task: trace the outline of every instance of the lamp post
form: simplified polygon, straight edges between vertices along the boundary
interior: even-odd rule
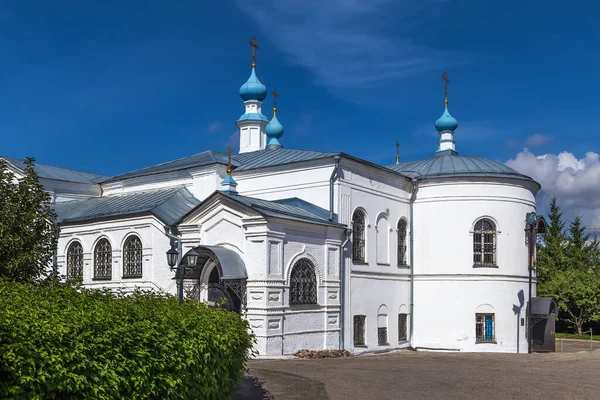
[[[528,353],[531,353],[532,349],[532,285],[533,259],[536,239],[538,234],[544,235],[546,232],[546,223],[543,216],[539,216],[534,212],[526,213],[526,230],[528,242],[528,305],[527,309],[528,335],[527,337],[528,341]]]
[[[177,270],[176,274],[178,294],[179,303],[183,303],[183,282],[185,274],[185,269],[186,265],[192,267],[196,265],[198,257],[198,253],[193,249],[192,249],[185,255],[186,261],[184,264],[183,259],[179,259],[179,252],[174,246],[166,252],[167,262],[171,270]]]

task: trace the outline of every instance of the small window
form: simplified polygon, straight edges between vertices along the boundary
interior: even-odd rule
[[[290,305],[298,305],[317,304],[317,281],[314,267],[308,259],[300,259],[294,264],[290,278]]]
[[[83,279],[83,249],[81,243],[75,240],[69,247],[67,253],[67,272],[66,277],[68,281],[77,281]]]
[[[378,327],[378,343],[381,347],[382,346],[390,344],[388,342],[387,327]]]
[[[495,343],[495,333],[494,335],[495,328],[494,313],[476,313],[476,343]]]
[[[380,346],[389,345],[388,336],[388,314],[386,305],[380,305],[378,312],[378,320],[377,324],[378,328],[378,343]]]
[[[405,313],[400,313],[398,316],[398,342],[402,342],[407,340],[407,314]]]
[[[142,244],[140,239],[137,236],[133,235],[128,237],[124,244],[123,253],[124,260],[123,263],[123,278],[129,278],[142,277]]]
[[[94,255],[94,279],[98,279],[109,280],[112,278],[112,250],[111,246],[109,242],[106,238],[102,238],[98,243],[95,248]]]
[[[365,328],[366,316],[362,315],[354,315],[354,346],[365,346]]]
[[[358,262],[365,262],[365,224],[366,218],[364,212],[361,210],[356,210],[353,215],[352,222],[353,233],[352,238],[353,261]]]
[[[397,230],[397,241],[398,249],[397,247],[398,255],[398,266],[404,267],[407,266],[407,255],[406,257],[407,249],[406,241],[407,235],[407,223],[405,219],[401,219],[398,223]]]
[[[474,266],[496,266],[496,227],[493,221],[487,218],[482,218],[475,223],[473,235],[473,258]]]

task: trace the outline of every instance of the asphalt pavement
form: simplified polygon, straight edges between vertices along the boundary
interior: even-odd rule
[[[286,399],[292,400],[385,399],[554,399],[600,399],[600,350],[564,353],[524,354],[453,353],[401,351],[387,354],[336,359],[286,360],[252,360],[249,364],[249,376],[246,382],[246,392],[239,395],[235,400]]]

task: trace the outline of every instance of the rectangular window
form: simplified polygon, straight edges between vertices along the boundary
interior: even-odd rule
[[[362,315],[354,315],[354,346],[365,346],[365,326],[366,316]]]
[[[379,327],[378,330],[378,343],[380,346],[389,344],[388,342],[387,327]]]
[[[407,340],[407,315],[406,313],[402,313],[398,315],[398,342],[402,342]]]
[[[495,343],[495,333],[494,335],[495,327],[494,314],[488,313],[476,313],[476,343]]]

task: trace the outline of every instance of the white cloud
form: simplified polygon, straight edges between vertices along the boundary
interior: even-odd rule
[[[547,135],[539,134],[535,134],[533,135],[528,137],[525,142],[526,146],[531,147],[541,146],[542,145],[548,143],[551,139],[551,137]]]
[[[543,186],[537,197],[538,209],[546,215],[550,199],[554,194],[564,211],[567,220],[578,214],[583,216],[583,221],[588,228],[600,227],[600,154],[592,152],[586,153],[585,157],[578,159],[574,154],[564,151],[557,155],[549,154],[537,156],[525,149],[514,158],[506,162],[507,165],[526,175],[530,176]]]
[[[238,5],[257,25],[264,35],[296,64],[305,67],[315,75],[315,81],[335,92],[354,93],[358,90],[376,87],[432,69],[439,70],[443,69],[437,61],[444,59],[444,67],[464,62],[464,57],[450,57],[445,49],[435,49],[418,44],[410,35],[416,25],[437,26],[424,21],[440,9],[439,4],[443,0],[407,0],[400,2],[396,0],[331,0],[327,1],[315,0],[294,1],[266,0],[238,0]],[[392,24],[395,29],[405,31],[397,35],[387,35],[382,32]]]

